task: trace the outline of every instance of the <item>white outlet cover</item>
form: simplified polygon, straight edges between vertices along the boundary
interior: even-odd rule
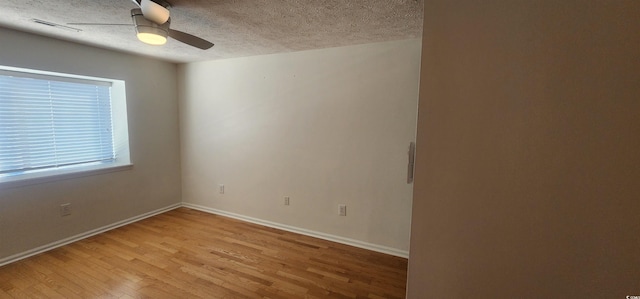
[[[70,203],[68,203],[60,205],[60,215],[63,216],[67,216],[71,214],[71,208]]]
[[[346,216],[346,205],[339,205],[339,215],[342,216]]]

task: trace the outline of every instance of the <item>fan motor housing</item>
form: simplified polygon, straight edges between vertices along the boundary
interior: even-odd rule
[[[147,19],[143,15],[141,9],[137,8],[131,10],[131,16],[136,29],[138,35],[153,35],[164,38],[162,42],[159,41],[158,44],[163,44],[166,40],[169,33],[169,29],[171,20],[170,18],[166,22],[162,24],[158,24]]]

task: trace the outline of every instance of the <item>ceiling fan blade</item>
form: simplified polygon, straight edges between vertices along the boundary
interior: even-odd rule
[[[195,36],[178,30],[169,29],[168,35],[173,38],[179,41],[197,48],[204,50],[211,48],[214,44],[201,38]]]
[[[65,23],[68,25],[80,25],[84,26],[88,25],[107,26],[135,26],[132,24],[124,24],[106,23]]]

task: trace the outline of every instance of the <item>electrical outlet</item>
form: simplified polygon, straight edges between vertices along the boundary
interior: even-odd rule
[[[221,184],[219,186],[219,192],[220,194],[224,194],[224,186],[225,185]]]
[[[339,216],[346,216],[346,205],[342,204],[340,204],[339,207]]]
[[[67,216],[71,214],[71,208],[70,203],[60,204],[60,215],[63,216]]]
[[[290,198],[289,196],[285,196],[284,199],[284,205],[290,205]]]

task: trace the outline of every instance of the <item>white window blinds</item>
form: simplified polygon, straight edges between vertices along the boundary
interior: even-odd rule
[[[110,83],[106,82],[6,71],[1,71],[0,76],[0,176],[19,174],[31,171],[100,162],[106,162],[115,160],[112,129]]]

